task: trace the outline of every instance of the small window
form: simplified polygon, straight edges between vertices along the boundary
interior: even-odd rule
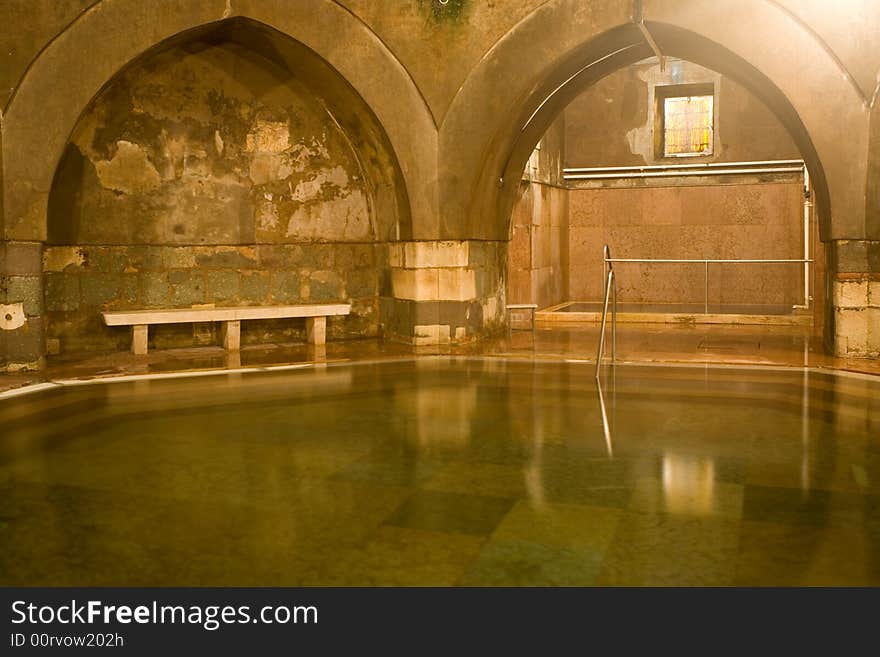
[[[713,139],[714,95],[712,85],[680,85],[673,87],[657,87],[657,105],[661,120],[662,142],[661,157],[691,157],[711,155],[713,151]]]

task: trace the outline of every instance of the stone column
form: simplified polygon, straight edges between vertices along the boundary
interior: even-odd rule
[[[382,297],[382,315],[385,336],[416,345],[436,345],[462,341],[498,333],[505,329],[505,284],[507,241],[425,241],[390,244],[390,296]]]
[[[836,240],[829,245],[829,264],[831,295],[832,331],[830,335],[834,354],[841,357],[858,358],[880,358],[880,241],[858,240]]]
[[[0,369],[9,372],[40,369],[45,365],[45,344],[42,257],[43,244],[39,242],[17,241],[0,242]]]

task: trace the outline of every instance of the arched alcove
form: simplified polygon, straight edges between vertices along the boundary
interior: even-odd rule
[[[4,115],[4,231],[6,239],[29,241],[45,240],[47,195],[53,177],[77,118],[104,85],[123,68],[149,50],[191,30],[240,17],[273,29],[312,51],[349,84],[372,110],[387,136],[406,182],[406,195],[415,233],[429,232],[434,221],[432,202],[436,193],[436,161],[429,156],[436,150],[436,127],[420,93],[405,69],[372,31],[352,13],[331,0],[304,0],[294,3],[255,3],[232,9],[224,2],[168,2],[160,13],[135,0],[103,0],[89,8],[40,52],[16,89]],[[400,238],[407,239],[406,224],[402,222]],[[89,52],[87,64],[83,64],[82,52]]]
[[[550,0],[521,21],[498,42],[466,79],[445,117],[440,134],[441,192],[445,200],[444,222],[449,232],[464,231],[478,239],[505,239],[512,172],[515,179],[550,120],[566,102],[567,91],[575,92],[580,83],[587,85],[611,71],[653,54],[650,47],[631,17],[631,6],[589,8],[573,0]],[[681,3],[645,2],[643,16],[662,52],[707,66],[742,83],[772,108],[796,138],[813,175],[820,211],[823,240],[864,238],[864,193],[859,182],[866,173],[867,113],[858,94],[821,43],[775,4],[752,0],[736,5],[695,0]],[[784,41],[763,39],[766,33],[785,33]],[[760,35],[750,26],[761,25]]]
[[[497,217],[499,231],[506,228],[520,174],[536,144],[557,116],[575,97],[610,73],[650,56],[652,51],[633,24],[615,29],[599,37],[574,53],[534,90],[518,115],[504,130],[506,138],[496,137],[498,147],[481,177],[484,181],[473,199],[474,207],[473,215]],[[773,82],[743,59],[708,39],[674,26],[651,24],[649,28],[666,54],[696,63],[718,72],[737,82],[762,101],[775,115],[791,136],[807,164],[815,191],[822,236],[827,240],[831,231],[831,214],[830,195],[824,168],[810,134],[791,102]],[[487,185],[489,171],[504,171],[496,185]],[[499,146],[506,141],[507,147]]]
[[[108,309],[273,304],[345,301],[353,304],[352,315],[331,322],[331,333],[339,337],[376,336],[380,330],[380,287],[387,268],[387,243],[411,232],[409,205],[402,174],[387,135],[369,107],[347,81],[314,52],[279,31],[245,18],[234,18],[187,31],[152,48],[113,77],[84,110],[70,136],[49,192],[45,259],[47,338],[63,351],[125,348],[128,331],[102,326],[99,311]],[[156,346],[189,346],[215,340],[211,326],[158,327],[152,334]],[[303,327],[256,321],[243,334],[244,343],[297,339]]]
[[[824,253],[819,244],[812,198],[805,199],[799,148],[777,116],[746,87],[717,72],[678,58],[667,57],[664,65],[653,55],[586,85],[556,116],[529,159],[524,172],[515,176],[517,197],[511,216],[511,242],[508,261],[508,303],[559,309],[541,318],[591,325],[603,297],[603,244],[609,244],[614,257],[632,259],[680,259],[747,260],[741,263],[622,262],[615,265],[618,295],[626,319],[637,322],[713,323],[786,325],[809,336],[809,324],[822,329]],[[662,144],[664,96],[709,96],[708,152],[680,157],[665,155]],[[805,281],[804,256],[814,260]],[[757,262],[783,259],[791,262]]]

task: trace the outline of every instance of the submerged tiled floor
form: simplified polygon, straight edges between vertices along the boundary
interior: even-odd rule
[[[867,379],[799,371],[621,365],[603,379],[610,434],[603,433],[600,401],[591,364],[479,357],[384,361],[282,372],[234,373],[195,379],[159,379],[68,387],[0,401],[0,585],[880,585],[880,383]]]

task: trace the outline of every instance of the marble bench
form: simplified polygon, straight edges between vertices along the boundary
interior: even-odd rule
[[[101,313],[107,326],[132,326],[132,352],[137,355],[146,354],[148,349],[147,342],[149,325],[200,322],[223,322],[222,331],[223,346],[228,350],[240,350],[240,324],[242,320],[293,318],[306,317],[307,340],[313,345],[323,345],[326,341],[326,320],[327,316],[348,315],[351,309],[350,304],[308,304],[304,305],[165,309],[118,311],[109,311]]]

